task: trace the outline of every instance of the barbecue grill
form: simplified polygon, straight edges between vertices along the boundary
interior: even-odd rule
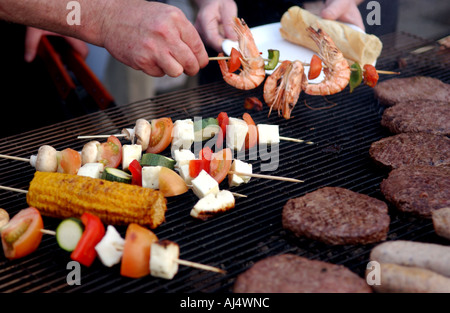
[[[347,89],[338,94],[324,98],[301,95],[290,120],[285,120],[274,112],[268,117],[268,107],[264,104],[264,110],[250,112],[256,123],[279,124],[280,135],[312,141],[312,145],[283,141],[279,145],[279,163],[276,170],[265,174],[302,179],[304,184],[254,178],[247,184],[231,188],[235,192],[248,196],[236,199],[235,209],[205,221],[196,220],[189,215],[198,198],[191,192],[168,199],[166,221],[154,231],[159,238],[172,240],[180,244],[180,258],[226,269],[227,274],[219,274],[182,266],[172,281],[149,276],[139,279],[131,279],[120,276],[120,265],[108,269],[97,260],[90,268],[81,267],[81,285],[69,285],[65,279],[71,270],[65,269],[71,255],[59,248],[53,236],[45,235],[37,251],[22,259],[11,261],[0,255],[0,292],[53,293],[131,292],[194,293],[230,293],[236,277],[259,260],[272,255],[291,253],[309,258],[343,265],[363,277],[371,250],[375,244],[363,245],[329,246],[314,240],[295,237],[281,226],[281,210],[288,199],[301,196],[324,186],[338,186],[384,200],[379,188],[380,183],[387,175],[387,170],[378,168],[370,158],[368,153],[371,143],[389,135],[380,125],[383,109],[374,98],[372,88],[360,85],[351,95]],[[0,150],[2,154],[29,158],[41,145],[48,144],[59,150],[69,147],[80,151],[87,140],[76,139],[78,135],[116,134],[126,127],[132,127],[138,118],[152,119],[167,116],[174,120],[187,118],[216,116],[223,110],[233,117],[241,117],[245,110],[243,105],[246,97],[255,96],[262,100],[262,87],[249,91],[238,90],[221,81],[187,90],[170,93],[122,106],[113,107],[40,129],[0,139]],[[450,84],[450,52],[437,44],[405,33],[394,33],[381,37],[384,47],[376,68],[401,72],[400,77],[419,75],[435,77]],[[391,222],[387,240],[399,239],[449,244],[435,234],[430,220],[399,212],[390,206]],[[0,185],[27,190],[35,170],[26,163],[12,160],[0,159]],[[12,216],[27,206],[25,194],[1,190],[0,207],[5,208]],[[261,173],[261,164],[269,160],[251,159],[247,154],[246,161],[252,163],[254,173]],[[44,217],[44,228],[54,230],[61,220]],[[125,235],[126,227],[117,227],[120,233]],[[323,109],[331,103],[336,103],[335,107]],[[381,74],[380,80],[392,78]],[[221,188],[229,188],[225,180]]]

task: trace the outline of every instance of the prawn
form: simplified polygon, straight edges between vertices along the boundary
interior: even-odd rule
[[[304,70],[303,64],[299,61],[295,61],[283,61],[279,67],[265,80],[263,96],[265,101],[270,107],[269,116],[273,108],[274,109],[278,110],[278,114],[283,116],[286,120],[291,118],[291,113],[297,102],[302,89],[306,86],[307,79]]]
[[[328,34],[319,28],[316,32],[310,25],[307,29],[311,37],[318,47],[319,49],[319,56],[325,65],[323,71],[325,77],[323,81],[317,84],[306,84],[305,93],[312,95],[331,95],[342,91],[349,83],[351,71],[348,63],[341,51],[336,46]]]
[[[264,81],[265,77],[264,61],[254,41],[253,36],[247,24],[241,19],[234,17],[234,28],[238,36],[239,48],[243,58],[241,59],[242,69],[239,74],[229,72],[227,64],[225,60],[220,60],[218,61],[224,80],[230,85],[242,90],[248,90],[256,88]],[[223,52],[218,55],[223,57]]]

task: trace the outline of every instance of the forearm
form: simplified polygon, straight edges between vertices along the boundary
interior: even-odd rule
[[[69,15],[72,11],[72,7],[66,8],[70,0],[19,0],[2,0],[0,3],[0,18],[7,21],[43,29],[74,37],[96,45],[103,46],[104,35],[102,29],[111,14],[120,9],[121,1],[113,0],[76,0],[80,5],[80,25],[70,25],[67,20]]]

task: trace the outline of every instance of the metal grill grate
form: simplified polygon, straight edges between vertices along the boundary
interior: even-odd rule
[[[338,186],[383,199],[378,187],[387,172],[376,167],[368,155],[368,150],[372,142],[389,135],[380,125],[382,109],[374,99],[372,89],[363,85],[350,95],[347,90],[339,94],[325,98],[302,95],[293,113],[294,118],[287,121],[277,116],[275,111],[268,119],[266,106],[262,112],[251,112],[256,123],[280,124],[280,135],[314,141],[314,145],[286,142],[279,143],[280,160],[278,169],[270,174],[303,179],[304,185],[252,178],[251,183],[232,189],[249,197],[237,198],[235,209],[204,222],[193,219],[188,214],[198,199],[191,192],[168,200],[168,209],[165,223],[155,230],[158,238],[176,241],[180,246],[181,258],[224,268],[228,274],[222,275],[181,266],[175,278],[169,281],[149,276],[141,279],[121,278],[119,266],[107,268],[97,261],[89,268],[82,268],[81,286],[69,286],[66,282],[68,254],[58,247],[54,238],[46,235],[37,251],[25,258],[11,262],[0,256],[0,292],[226,292],[231,292],[235,277],[257,261],[268,256],[287,252],[344,265],[363,276],[372,245],[340,246],[332,247],[313,240],[296,238],[281,227],[281,209],[288,199],[300,196],[324,186]],[[0,140],[0,153],[29,158],[42,144],[49,144],[61,150],[67,147],[80,150],[87,141],[75,139],[78,135],[119,133],[122,128],[132,126],[137,118],[151,119],[168,115],[174,120],[187,118],[215,116],[225,110],[229,116],[240,117],[244,113],[243,102],[247,96],[256,96],[262,99],[262,87],[251,91],[240,91],[220,82],[173,93],[88,115],[55,125]],[[450,83],[450,54],[433,44],[405,33],[396,33],[382,37],[384,49],[376,68],[400,71],[402,76],[424,75],[439,78],[446,83]],[[391,223],[388,238],[442,242],[434,233],[431,221],[398,212],[390,207]],[[26,190],[35,170],[24,163],[8,160],[0,160],[0,184]],[[25,195],[1,191],[0,205],[13,215],[26,206]],[[59,223],[58,219],[44,218],[45,228],[54,229]],[[311,110],[304,105],[304,100],[311,107],[319,108],[337,102],[335,108],[324,110]],[[430,44],[435,48],[420,54],[410,53],[418,48]],[[248,160],[252,164],[255,172],[260,172],[262,160]],[[127,228],[117,227],[123,235]],[[399,69],[399,61],[407,66]],[[225,181],[222,188],[228,187]],[[382,80],[390,77],[382,76]]]

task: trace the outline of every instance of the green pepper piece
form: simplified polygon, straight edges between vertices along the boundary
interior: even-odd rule
[[[350,89],[350,93],[352,93],[355,88],[361,84],[363,77],[362,69],[361,68],[359,64],[355,62],[355,63],[352,64],[350,68],[351,70],[350,83],[349,81]]]
[[[265,63],[265,70],[274,70],[277,65],[279,61],[279,57],[280,53],[279,50],[272,49],[268,49],[268,61],[266,65]]]

